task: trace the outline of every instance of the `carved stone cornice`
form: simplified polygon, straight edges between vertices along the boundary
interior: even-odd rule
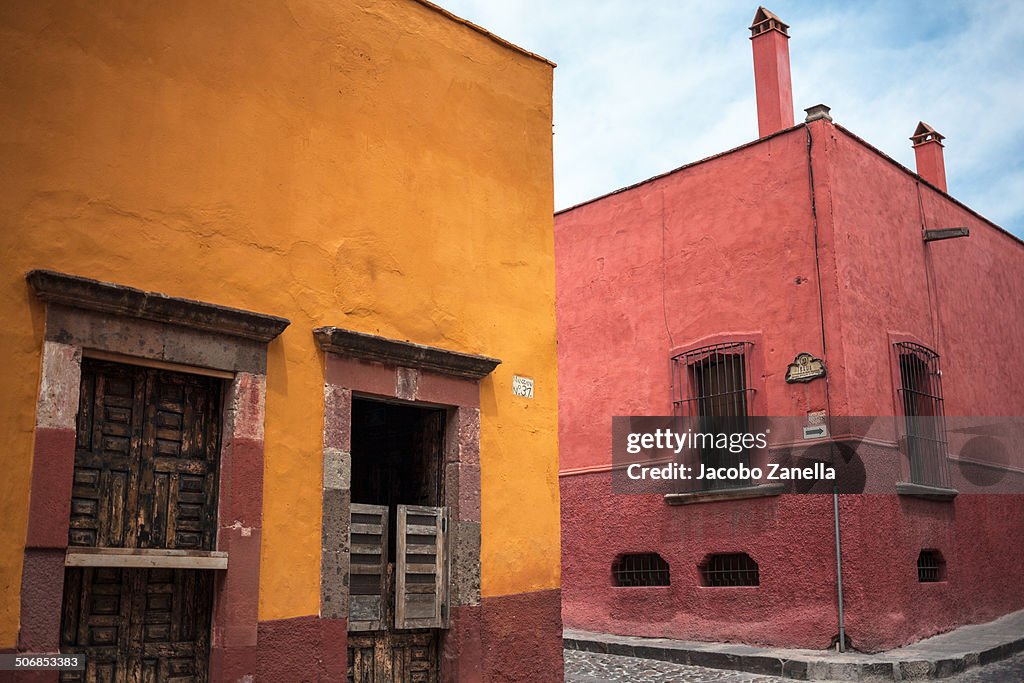
[[[38,298],[48,303],[164,323],[267,343],[277,337],[291,322],[286,318],[151,292],[127,286],[46,270],[32,270],[25,277]]]
[[[501,360],[480,355],[464,353],[392,339],[335,327],[322,327],[314,329],[313,333],[322,351],[362,360],[418,369],[445,375],[478,380],[491,373]]]

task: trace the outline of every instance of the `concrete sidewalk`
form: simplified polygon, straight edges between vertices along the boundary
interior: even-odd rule
[[[1024,650],[1024,610],[984,624],[967,626],[923,640],[912,645],[876,654],[840,653],[825,651],[756,647],[739,644],[699,642],[615,635],[569,630],[564,631],[565,649],[629,656],[711,668],[728,669],[800,680],[835,681],[900,681],[944,678],[976,666],[990,663]]]

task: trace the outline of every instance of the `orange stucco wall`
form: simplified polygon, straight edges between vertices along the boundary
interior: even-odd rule
[[[485,597],[557,588],[559,581],[551,129],[551,65],[510,48],[414,0],[344,3],[304,0],[246,3],[40,2],[0,6],[0,140],[6,173],[0,187],[0,386],[0,472],[0,648],[15,644],[44,308],[31,296],[23,275],[32,268],[45,268],[290,318],[292,325],[269,348],[260,620],[314,614],[318,612],[323,366],[310,330],[326,324],[500,358],[504,363],[482,383],[482,592]],[[512,397],[512,373],[534,377],[537,397],[531,401]]]

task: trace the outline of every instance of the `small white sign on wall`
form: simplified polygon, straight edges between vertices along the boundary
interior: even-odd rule
[[[513,375],[512,386],[513,395],[529,399],[534,399],[534,379],[517,375]]]
[[[821,425],[807,426],[803,426],[803,438],[806,440],[827,438],[828,434],[826,425],[820,424]]]
[[[807,412],[807,417],[808,425],[813,426],[825,424],[826,420],[826,410],[816,410]]]

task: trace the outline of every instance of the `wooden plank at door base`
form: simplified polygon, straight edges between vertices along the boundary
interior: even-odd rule
[[[71,547],[66,550],[65,567],[114,567],[139,568],[196,569],[226,570],[228,566],[228,553],[219,551],[166,550],[159,549]]]

